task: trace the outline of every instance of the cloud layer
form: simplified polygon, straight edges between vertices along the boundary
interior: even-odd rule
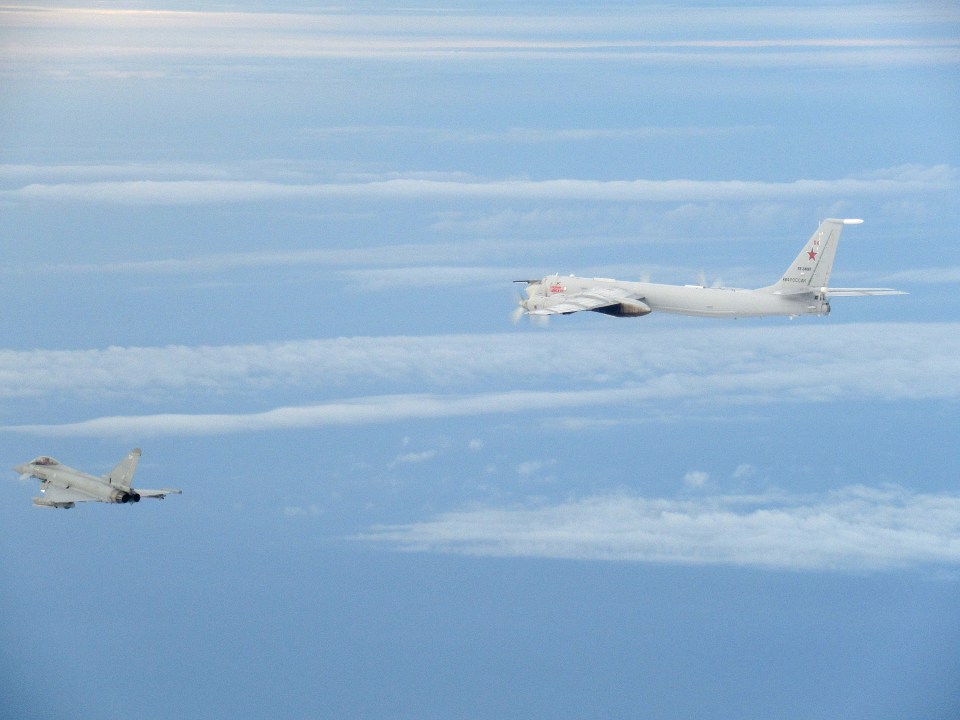
[[[126,406],[146,400],[183,410],[156,414],[109,416],[60,424],[8,424],[0,430],[52,435],[217,434],[491,414],[606,407],[618,418],[626,407],[636,411],[652,402],[738,407],[746,403],[815,403],[854,399],[955,401],[960,395],[960,329],[954,324],[903,324],[740,326],[693,327],[686,330],[638,329],[621,322],[607,331],[335,339],[246,346],[141,348],[111,348],[100,351],[0,352],[0,397],[60,400],[72,398],[91,401],[127,399]],[[245,398],[256,409],[228,414],[203,412],[204,401],[219,402],[226,394]],[[311,404],[278,407],[266,404],[280,392],[302,398],[309,391],[318,401]],[[380,390],[376,394],[342,399],[339,388]]]
[[[790,398],[821,397],[844,389],[851,394],[911,398],[934,397],[954,398],[960,390],[960,331],[955,323],[887,323],[831,324],[821,321],[745,325],[692,321],[682,328],[666,328],[649,321],[613,321],[596,317],[593,329],[417,336],[349,337],[246,345],[139,347],[114,347],[98,350],[0,351],[0,398],[96,394],[135,396],[146,389],[193,395],[208,389],[219,394],[283,388],[335,388],[356,383],[452,389],[497,385],[503,388],[521,388],[541,384],[553,388],[557,379],[593,388],[658,381],[662,394],[704,390],[707,377],[716,389],[752,388],[754,392],[789,390]]]
[[[389,200],[406,201],[426,198],[465,200],[505,199],[509,200],[619,202],[684,202],[781,200],[813,197],[866,196],[896,197],[933,192],[955,192],[958,186],[958,171],[947,164],[927,167],[907,166],[874,173],[869,176],[819,180],[801,179],[788,182],[773,182],[742,180],[648,179],[620,180],[560,179],[544,180],[510,179],[492,180],[434,179],[418,177],[394,177],[363,182],[311,183],[279,182],[255,179],[108,180],[89,182],[51,183],[33,183],[17,188],[0,191],[0,200],[23,202],[72,202],[145,205],[182,205],[315,200]]]
[[[147,79],[191,67],[190,62],[215,57],[221,66],[226,58],[241,66],[271,60],[347,59],[488,62],[512,57],[590,60],[640,61],[648,63],[716,63],[795,67],[811,63],[868,65],[958,63],[956,39],[937,36],[937,23],[956,23],[957,14],[947,8],[898,8],[896,13],[881,7],[843,7],[832,14],[830,38],[819,32],[822,15],[814,8],[762,8],[738,9],[686,8],[681,12],[661,7],[552,16],[520,11],[500,16],[476,13],[387,12],[269,13],[10,8],[3,18],[17,40],[6,50],[11,61],[57,67],[91,64],[103,76],[117,71],[103,62],[126,60],[125,75]],[[891,39],[893,26],[898,30],[909,23],[913,37]],[[129,62],[149,64],[152,74],[129,69]]]
[[[713,564],[801,570],[865,571],[938,565],[960,566],[960,496],[915,494],[899,487],[872,488],[854,485],[819,497],[780,495],[758,496],[721,496],[693,499],[654,499],[622,495],[592,497],[544,507],[496,509],[492,508],[446,513],[426,522],[376,527],[358,539],[406,551],[450,553],[480,556],[556,558],[702,565]]]

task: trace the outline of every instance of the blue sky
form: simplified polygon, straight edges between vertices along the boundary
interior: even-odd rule
[[[5,5],[0,11],[0,323],[0,456],[9,467],[43,453],[95,473],[105,472],[133,446],[144,448],[137,479],[145,487],[181,487],[184,495],[132,507],[82,506],[63,513],[31,507],[35,485],[10,476],[0,487],[0,695],[16,717],[600,718],[948,718],[960,712],[960,501],[956,436],[960,382],[960,250],[960,12],[949,3],[634,6],[555,3],[356,3],[172,3]],[[627,321],[586,314],[512,326],[513,280],[556,272],[691,284],[701,276],[751,288],[776,280],[822,217],[864,217],[844,231],[832,281],[839,286],[898,286],[910,296],[836,299],[831,317],[724,322],[657,315]]]

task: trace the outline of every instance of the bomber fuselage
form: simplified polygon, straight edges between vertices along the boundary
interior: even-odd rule
[[[823,297],[813,293],[779,294],[766,289],[755,290],[723,287],[717,288],[694,285],[672,285],[643,282],[621,281],[604,278],[584,278],[573,276],[549,276],[528,289],[528,298],[522,303],[529,312],[562,303],[565,297],[599,288],[623,289],[652,311],[708,317],[726,317],[730,318],[776,316],[825,315],[829,313],[829,304]],[[631,312],[629,307],[625,315],[646,314],[642,312]]]

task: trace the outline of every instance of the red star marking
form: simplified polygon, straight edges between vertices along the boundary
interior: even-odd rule
[[[809,260],[815,260],[817,253],[813,250],[808,251]]]

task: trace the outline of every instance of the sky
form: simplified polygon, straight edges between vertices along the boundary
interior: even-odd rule
[[[960,453],[956,441],[960,392],[960,10],[951,2],[670,4],[503,2],[91,2],[0,5],[0,463],[8,468],[42,454],[98,475],[136,446],[144,450],[134,485],[183,489],[165,500],[47,510],[31,506],[37,483],[9,471],[0,486],[0,691],[7,716],[21,718],[519,718],[956,718],[960,709]],[[621,319],[590,313],[512,324],[518,279],[564,274],[759,288],[777,279],[824,217],[864,218],[844,229],[831,282],[840,287],[895,286],[909,296],[835,299],[828,318],[720,320],[663,315]]]

